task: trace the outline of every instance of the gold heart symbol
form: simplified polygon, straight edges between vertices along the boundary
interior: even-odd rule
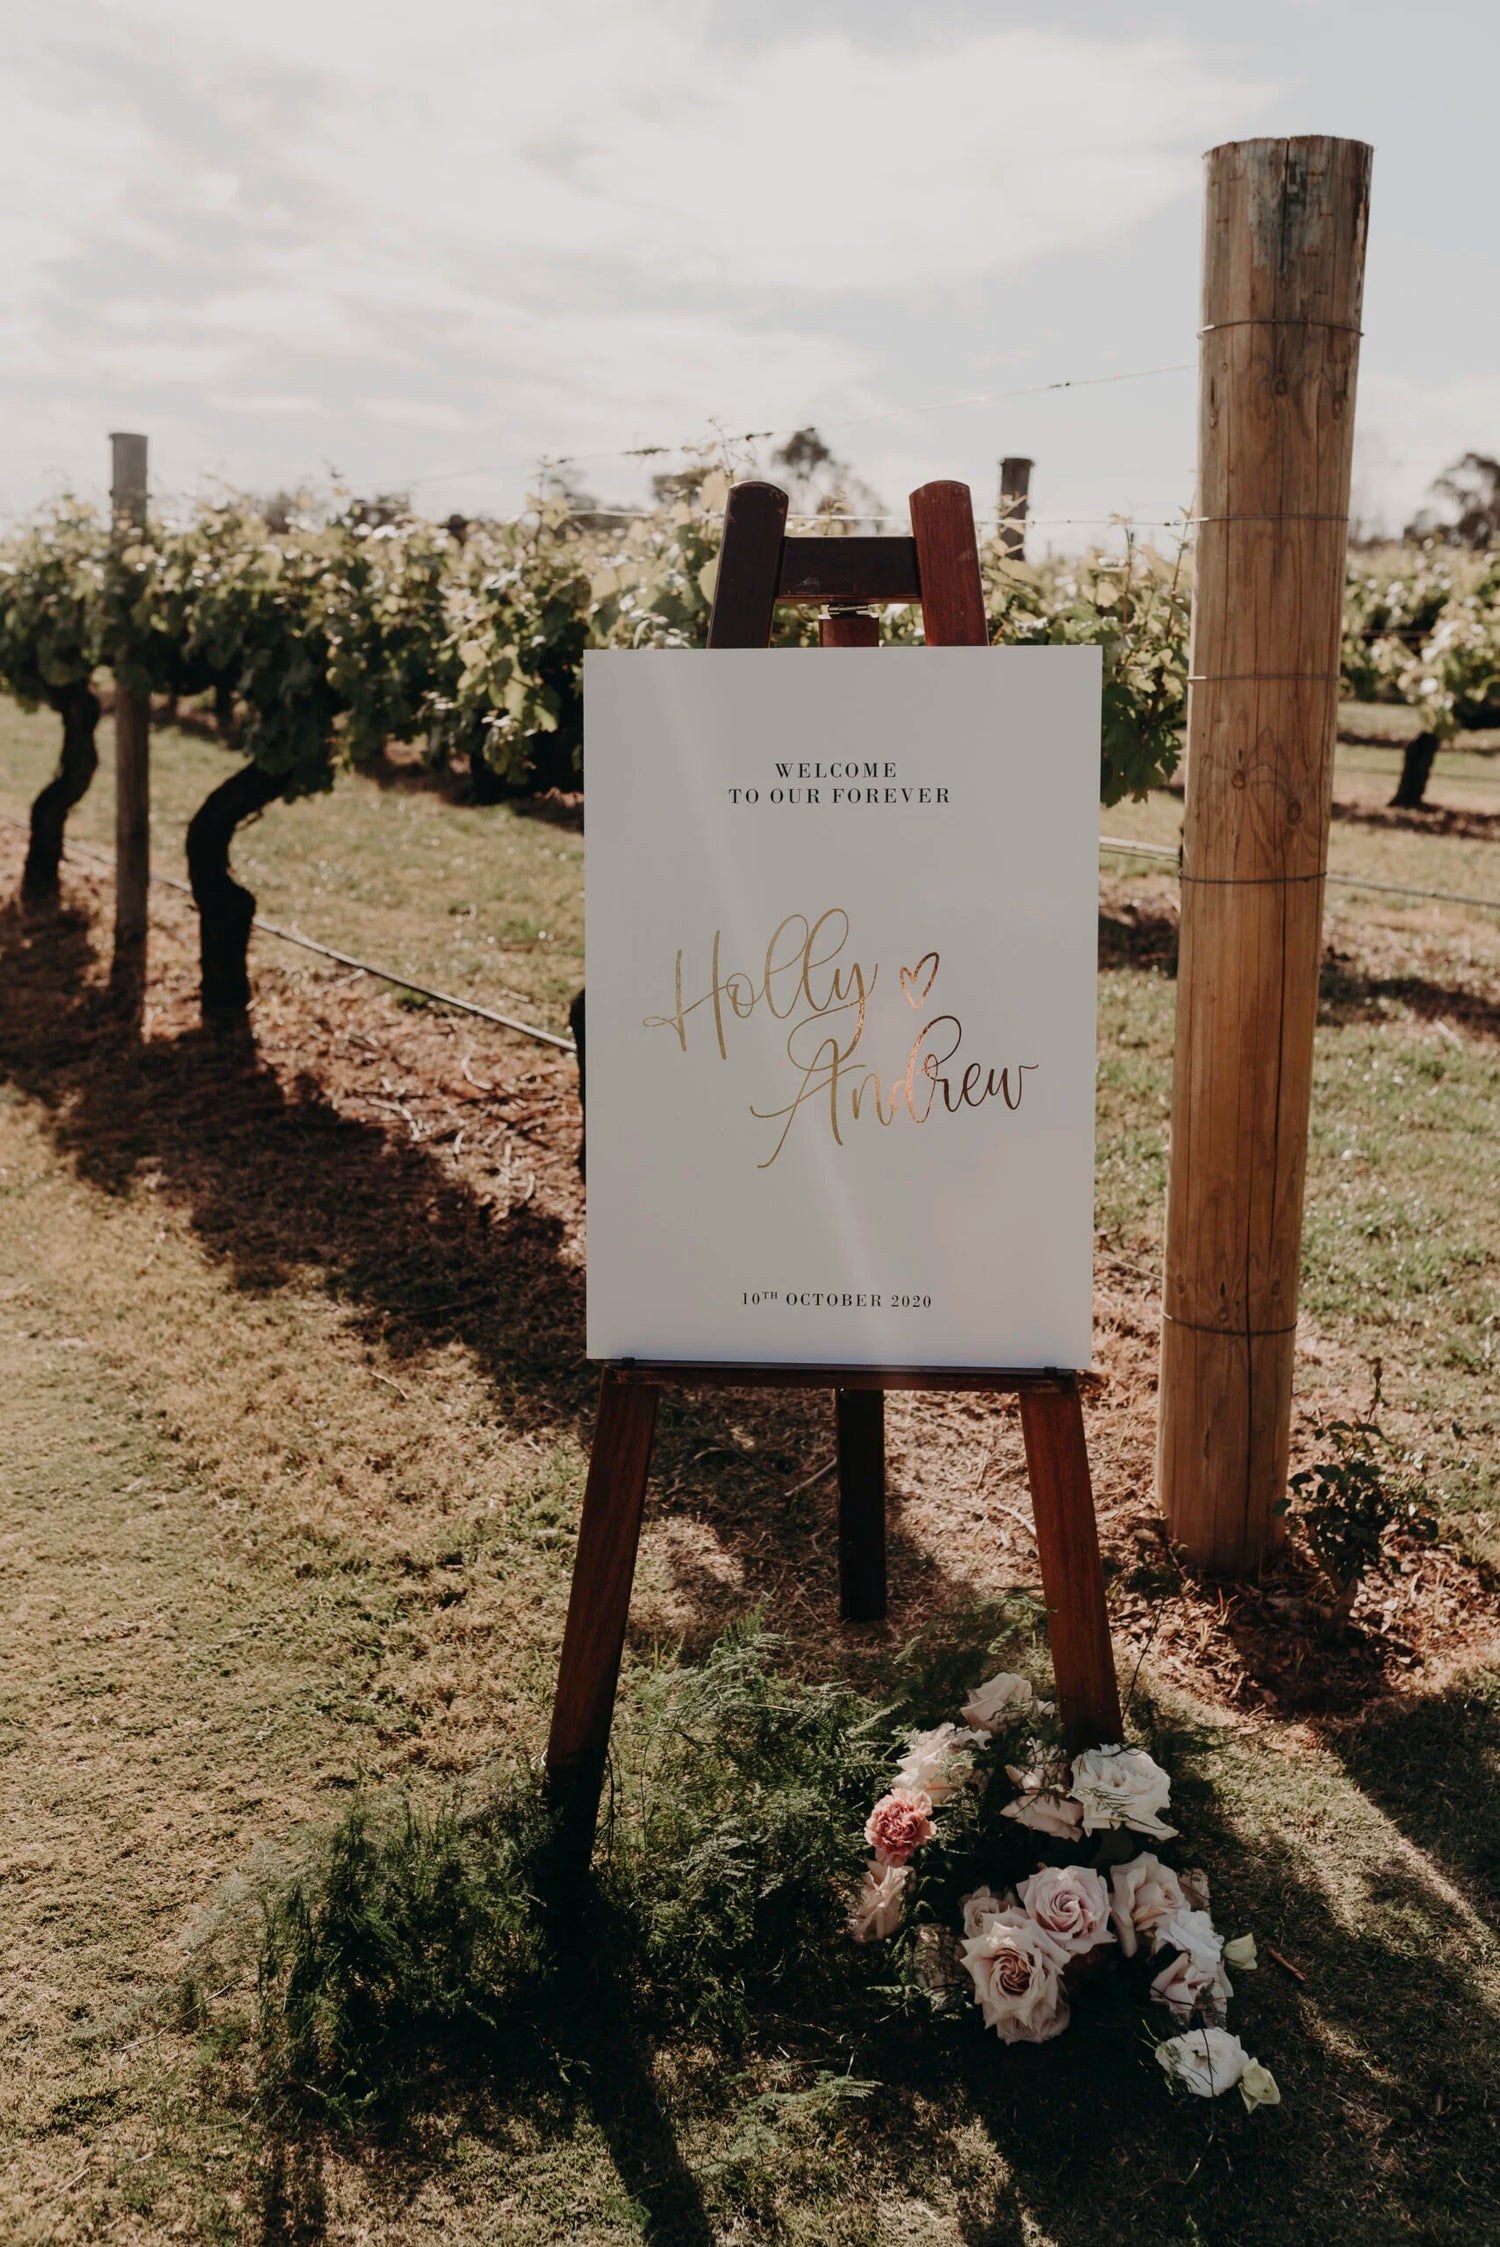
[[[934,982],[940,963],[939,953],[934,950],[922,956],[914,968],[901,967],[900,974],[902,987],[909,1004],[919,1009],[925,1002]],[[925,969],[925,980],[921,980]]]

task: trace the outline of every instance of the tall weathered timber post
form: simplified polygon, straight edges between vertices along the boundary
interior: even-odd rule
[[[1313,136],[1227,143],[1206,156],[1197,544],[1190,673],[1181,929],[1158,1437],[1158,1492],[1173,1536],[1197,1567],[1229,1573],[1254,1569],[1270,1544],[1287,1468],[1312,1061],[1337,712],[1342,603],[1371,151],[1360,142]]]

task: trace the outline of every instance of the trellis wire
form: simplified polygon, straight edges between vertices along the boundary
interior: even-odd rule
[[[1346,876],[1329,872],[1325,877],[1328,882],[1343,886],[1391,894],[1459,904],[1491,911],[1500,911],[1500,898],[1489,898],[1364,877]],[[1166,846],[1131,842],[1120,838],[1100,837],[1100,850],[1172,862],[1174,869],[1180,870],[1180,850]]]
[[[417,982],[410,977],[354,957],[257,915],[252,924],[255,929],[401,989],[409,990],[440,1005],[488,1021],[534,1041],[568,1053],[577,1052],[571,1039]],[[1500,911],[1500,900],[1365,878],[1330,874],[1327,880],[1345,886]],[[1169,862],[1176,868],[1181,854],[1171,847],[1100,836],[1099,850]],[[107,854],[89,845],[68,841],[64,855],[78,855],[112,877],[113,865]],[[150,881],[191,896],[189,883],[153,870]],[[0,813],[5,825],[26,833],[28,823]]]

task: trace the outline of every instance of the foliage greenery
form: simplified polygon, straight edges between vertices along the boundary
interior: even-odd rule
[[[477,1806],[424,1810],[360,1800],[267,1911],[259,1978],[258,2083],[265,2109],[279,2119],[349,2130],[395,2123],[482,2065],[493,2088],[501,2048],[516,2078],[555,2068],[570,2016],[628,2021],[634,2030],[710,2044],[723,2059],[794,2044],[847,2069],[862,2041],[912,2007],[929,2012],[911,1946],[865,1950],[850,1942],[845,1917],[866,1856],[863,1821],[887,1783],[897,1736],[941,1694],[972,1684],[1001,1625],[1013,1642],[1017,1615],[980,1612],[962,1641],[913,1648],[885,1703],[845,1683],[805,1684],[777,1673],[778,1642],[751,1619],[726,1633],[696,1668],[667,1662],[646,1675],[618,1716],[611,1788],[594,1869],[585,1881],[559,1870],[556,1827],[534,1772],[519,1772]]]
[[[107,666],[127,688],[174,697],[213,693],[230,742],[298,796],[326,787],[339,765],[366,765],[392,740],[424,739],[431,759],[507,789],[577,785],[581,777],[582,659],[587,648],[704,645],[728,479],[710,468],[678,478],[656,509],[633,518],[573,510],[565,499],[536,500],[517,522],[440,527],[406,514],[379,521],[345,497],[266,518],[234,497],[202,505],[187,521],[120,531],[68,501],[0,553],[0,681],[25,702]],[[1133,549],[1124,574],[1102,557],[1070,568],[1025,569],[991,549],[983,557],[993,636],[1002,642],[1098,644],[1103,649],[1106,698],[1101,799],[1143,794],[1175,769],[1185,693],[1187,609],[1181,569]],[[809,644],[816,630],[809,613],[781,611],[777,644]],[[898,610],[887,619],[886,636],[900,644],[918,638],[918,616]]]
[[[1429,1538],[1437,1535],[1437,1524],[1426,1489],[1421,1454],[1399,1455],[1374,1416],[1381,1402],[1378,1360],[1375,1393],[1367,1412],[1353,1420],[1336,1419],[1315,1425],[1314,1440],[1328,1449],[1312,1466],[1289,1477],[1290,1496],[1279,1509],[1291,1515],[1335,1591],[1335,1614],[1347,1618],[1363,1578],[1383,1565],[1385,1537],[1394,1530]]]

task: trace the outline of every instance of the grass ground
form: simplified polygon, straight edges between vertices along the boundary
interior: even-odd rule
[[[1175,942],[1175,884],[1128,862],[1101,887],[1099,1371],[1089,1414],[1120,1650],[1178,1736],[1183,1797],[1227,1915],[1276,1946],[1306,1979],[1267,1965],[1242,1994],[1235,2025],[1283,2081],[1285,2106],[1254,2121],[1163,2100],[1146,2048],[1074,2037],[1036,2052],[981,2052],[959,2076],[894,2072],[850,2119],[784,2095],[802,2080],[762,2052],[732,2088],[713,2052],[603,2040],[564,2096],[441,2115],[408,2141],[357,2148],[276,2140],[253,2105],[247,2061],[255,1886],[363,1783],[435,1799],[536,1752],[544,1725],[590,1416],[571,1079],[564,1061],[257,939],[256,1050],[226,1053],[194,1028],[190,913],[159,894],[147,1042],[129,1046],[98,1001],[107,889],[78,869],[62,921],[0,924],[0,1550],[12,1627],[0,1652],[0,2010],[10,2096],[0,2135],[0,2236],[20,2242],[203,2240],[970,2243],[1476,2241],[1500,2235],[1499,1676],[1486,1557],[1498,1544],[1492,1356],[1500,1260],[1500,915],[1345,893],[1331,905],[1315,1111],[1299,1390],[1301,1416],[1362,1401],[1379,1354],[1397,1431],[1429,1452],[1446,1534],[1361,1605],[1358,1644],[1333,1658],[1288,1578],[1280,1615],[1172,1578],[1149,1516],[1151,1392]],[[892,1627],[838,1629],[827,1481],[802,1486],[832,1451],[819,1403],[742,1398],[674,1405],[660,1443],[629,1654],[633,1671],[763,1601],[798,1672],[879,1682],[911,1629],[1035,1579],[1015,1418],[989,1402],[892,1401]],[[238,856],[269,914],[428,982],[558,1021],[578,974],[577,832],[509,809],[465,810],[395,779],[267,814]],[[1341,755],[1335,865],[1392,879],[1499,895],[1500,776],[1483,760],[1440,769],[1434,821],[1385,813],[1396,753],[1357,745]],[[222,759],[213,747],[164,733],[156,746],[160,864]],[[51,721],[0,717],[0,811],[17,815],[51,763]],[[1171,841],[1181,808],[1169,795],[1106,815],[1108,833]],[[102,786],[75,822],[80,836],[109,834]],[[13,892],[19,840],[0,830],[0,895]],[[186,1984],[206,1915],[222,1935]]]

